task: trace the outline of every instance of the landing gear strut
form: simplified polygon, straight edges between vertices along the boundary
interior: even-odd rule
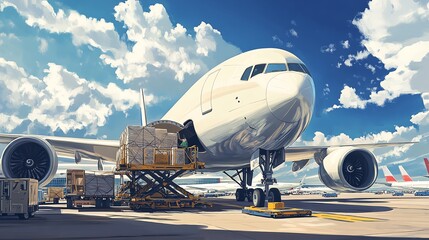
[[[259,166],[261,170],[263,178],[260,182],[264,185],[264,189],[258,188],[253,191],[253,202],[254,206],[259,207],[268,206],[268,202],[281,202],[281,195],[279,189],[275,188],[270,189],[270,185],[272,185],[277,182],[275,178],[273,178],[273,169],[284,161],[284,149],[276,150],[269,150],[259,149]]]
[[[247,201],[252,202],[252,198],[254,190],[251,188],[246,187],[252,185],[253,171],[251,171],[249,166],[248,168],[244,168],[240,170],[236,170],[235,174],[231,175],[224,171],[224,175],[225,174],[229,177],[241,187],[236,190],[235,196],[237,201],[241,202],[246,200],[247,198]],[[238,176],[238,180],[236,179]]]

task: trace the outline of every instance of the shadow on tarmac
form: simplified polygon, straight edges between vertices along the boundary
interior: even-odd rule
[[[45,240],[54,239],[79,239],[81,240],[92,239],[166,239],[170,240],[181,239],[193,240],[194,239],[232,239],[236,240],[245,239],[268,239],[272,240],[279,239],[377,239],[396,239],[391,237],[367,237],[357,236],[335,235],[304,234],[294,233],[259,232],[251,231],[216,230],[210,229],[203,225],[193,224],[191,225],[159,223],[153,222],[146,216],[141,218],[137,216],[118,215],[102,216],[91,216],[75,214],[66,214],[52,214],[37,215],[31,220],[25,221],[14,219],[5,219],[0,221],[0,239],[32,239],[36,240],[41,239]]]

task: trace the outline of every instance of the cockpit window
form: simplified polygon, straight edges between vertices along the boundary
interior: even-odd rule
[[[249,66],[251,67],[246,68],[241,78],[241,80],[247,81],[249,78],[250,74],[252,70],[252,67],[254,66]]]
[[[252,73],[251,77],[253,77],[261,73],[263,73],[263,72],[265,68],[266,64],[257,64],[259,65],[255,65],[255,66]]]
[[[276,72],[283,71],[287,71],[286,66],[284,63],[278,63],[274,64],[268,64],[266,69],[265,72],[265,73]]]
[[[310,72],[309,71],[305,65],[304,64],[300,64],[300,65],[305,72],[309,75],[311,76]]]
[[[293,71],[305,73],[307,72],[301,67],[301,64],[297,63],[288,63],[288,64],[289,71]]]

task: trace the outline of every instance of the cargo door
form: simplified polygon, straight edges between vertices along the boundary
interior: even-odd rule
[[[208,76],[205,81],[201,92],[201,111],[203,115],[208,113],[212,111],[212,91],[214,84],[215,81],[220,70],[218,70],[208,75]]]
[[[3,181],[2,183],[1,181],[0,201],[1,201],[0,205],[1,209],[1,213],[10,213],[11,209],[11,199],[10,195],[11,193],[10,189],[10,185],[9,181]]]

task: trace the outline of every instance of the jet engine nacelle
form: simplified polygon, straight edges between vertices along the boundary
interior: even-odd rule
[[[30,136],[15,139],[7,145],[2,155],[1,161],[2,171],[6,178],[31,178],[39,180],[39,186],[44,186],[50,182],[56,173],[58,166],[58,159],[55,151],[51,145],[46,140]]]
[[[336,191],[349,192],[353,192],[364,191],[373,185],[377,178],[378,172],[378,165],[375,157],[373,153],[365,149],[361,149],[352,147],[344,147],[333,150],[325,157],[319,168],[319,178],[326,186]]]

